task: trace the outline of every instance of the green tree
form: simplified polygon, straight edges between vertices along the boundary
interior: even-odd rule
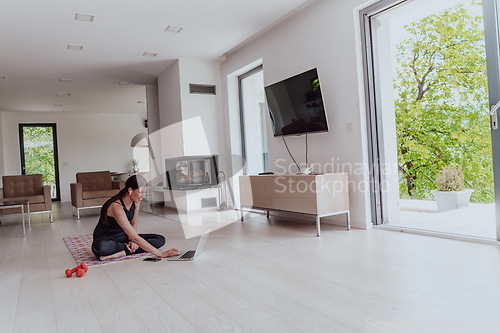
[[[476,202],[493,202],[493,183],[491,141],[489,127],[486,67],[483,24],[482,18],[463,6],[459,5],[404,26],[409,35],[397,47],[398,70],[394,85],[397,96],[395,101],[398,156],[398,167],[400,175],[400,192],[402,197],[422,199],[430,199],[430,190],[435,189],[435,177],[444,165],[455,164],[460,166],[464,174],[467,188],[475,189],[472,200]]]

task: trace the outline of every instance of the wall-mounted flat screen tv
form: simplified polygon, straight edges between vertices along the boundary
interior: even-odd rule
[[[274,136],[295,135],[328,131],[328,125],[323,102],[318,74],[316,68],[310,70],[291,77],[265,87],[265,92],[270,115],[274,128]]]

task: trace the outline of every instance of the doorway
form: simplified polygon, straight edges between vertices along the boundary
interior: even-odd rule
[[[51,185],[51,197],[53,201],[60,201],[59,169],[58,164],[57,132],[55,123],[48,124],[45,123],[41,124],[19,124],[20,149],[21,163],[21,171],[23,175],[28,174],[42,174],[44,185]]]
[[[471,0],[449,0],[437,2],[428,0],[394,1],[387,0],[378,2],[362,11],[362,20],[365,43],[365,67],[371,153],[372,189],[374,224],[382,224],[404,228],[498,240],[494,174],[500,174],[494,166],[492,151],[498,145],[490,128],[488,92],[493,88],[488,83],[492,71],[487,72],[485,34],[498,35],[496,29],[484,30],[482,3]],[[458,169],[464,180],[464,189],[473,190],[469,203],[452,210],[441,211],[433,194],[442,170],[451,167]]]
[[[255,175],[261,172],[268,171],[267,126],[266,128],[267,110],[265,100],[264,82],[263,73],[263,67],[260,66],[238,77],[239,88],[240,111],[242,147],[242,155],[245,162],[244,167],[245,174],[250,175]]]

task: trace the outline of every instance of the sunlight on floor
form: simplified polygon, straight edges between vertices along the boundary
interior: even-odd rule
[[[163,214],[155,212],[155,215],[167,218],[182,223],[182,227],[186,238],[187,239],[199,236],[209,230],[214,231],[237,221],[240,221],[240,216],[238,212],[233,210],[219,211],[208,211],[184,213],[176,213],[171,211],[165,210]]]

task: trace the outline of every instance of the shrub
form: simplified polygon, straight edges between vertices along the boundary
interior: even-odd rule
[[[464,176],[461,170],[457,166],[453,165],[449,165],[444,167],[437,176],[436,181],[437,191],[459,191],[464,190],[465,186]]]

